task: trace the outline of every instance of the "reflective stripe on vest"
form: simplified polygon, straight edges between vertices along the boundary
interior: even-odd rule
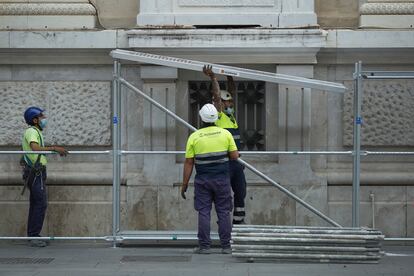
[[[200,165],[218,163],[223,163],[229,161],[228,154],[227,150],[222,152],[215,152],[200,154],[196,154],[195,157],[195,164]]]

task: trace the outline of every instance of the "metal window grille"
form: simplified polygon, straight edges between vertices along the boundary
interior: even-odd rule
[[[241,150],[266,150],[265,143],[265,82],[259,81],[241,81],[239,82],[235,82],[236,88],[236,93],[234,101],[235,105],[235,114],[241,135]],[[198,129],[201,125],[201,121],[198,115],[198,111],[204,104],[212,102],[211,91],[211,82],[195,81],[189,81],[189,113],[190,123]],[[220,89],[226,90],[227,83],[224,81],[219,82]]]

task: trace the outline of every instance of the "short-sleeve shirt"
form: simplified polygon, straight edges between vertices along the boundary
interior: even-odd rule
[[[185,158],[195,158],[195,166],[197,174],[209,174],[228,173],[228,153],[232,151],[236,151],[237,147],[230,132],[225,129],[214,126],[209,126],[211,127],[202,128],[191,134],[187,142]]]
[[[33,142],[37,143],[40,146],[44,147],[44,141],[42,133],[40,130],[33,128],[35,127],[31,127],[27,129],[26,129],[23,136],[22,147],[23,151],[32,151],[31,146],[30,148],[30,143]],[[25,154],[25,161],[30,165],[34,164],[38,158],[38,154]],[[47,165],[47,160],[45,156],[41,155],[40,159],[40,163],[43,165]]]

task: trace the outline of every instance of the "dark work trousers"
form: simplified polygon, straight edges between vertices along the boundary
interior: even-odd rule
[[[231,231],[232,226],[231,223],[231,218],[230,214],[232,209],[232,205],[231,188],[228,174],[223,174],[214,176],[204,175],[196,175],[194,183],[195,189],[194,207],[198,212],[198,232],[199,248],[209,248],[211,244],[210,233],[210,223],[212,204],[214,202],[218,220],[218,230],[221,247],[226,248],[230,247]]]
[[[230,164],[230,177],[231,185],[234,195],[233,223],[234,224],[239,224],[244,223],[245,215],[245,207],[246,187],[246,183],[244,171],[244,166],[236,161],[231,159]]]
[[[47,194],[45,182],[47,177],[46,169],[43,169],[40,175],[34,177],[34,179],[29,183],[30,197],[30,203],[28,220],[27,235],[30,237],[36,237],[40,236],[40,232],[41,232],[44,220],[47,207]]]

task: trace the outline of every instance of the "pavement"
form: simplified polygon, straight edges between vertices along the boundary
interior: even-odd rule
[[[256,262],[250,263],[235,258],[230,255],[220,254],[220,248],[213,248],[213,254],[207,255],[198,255],[192,253],[194,246],[185,245],[131,245],[114,248],[110,243],[100,242],[79,242],[53,241],[46,248],[37,248],[29,247],[26,241],[1,241],[0,246],[0,276],[69,275],[79,276],[88,275],[104,276],[109,275],[189,275],[193,276],[230,275],[234,276],[251,275],[259,276],[270,275],[292,276],[304,275],[308,276],[325,275],[333,275],[337,276],[348,275],[356,276],[361,275],[394,275],[399,276],[414,275],[414,246],[383,246],[385,253],[379,264],[342,264],[320,263],[260,263]]]

